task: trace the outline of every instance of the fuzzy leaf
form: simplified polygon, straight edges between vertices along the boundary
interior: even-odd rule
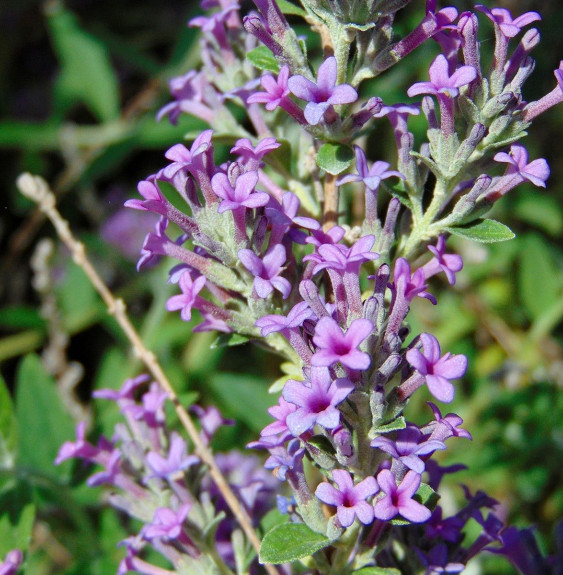
[[[260,563],[281,564],[295,561],[302,558],[309,556],[326,547],[330,544],[330,540],[324,536],[311,530],[304,524],[289,523],[277,526],[267,533],[262,542],[259,559]]]
[[[265,46],[259,46],[247,53],[246,57],[257,69],[277,73],[279,72],[279,66],[272,51]]]
[[[346,145],[341,144],[325,143],[320,149],[317,156],[317,164],[320,168],[333,175],[337,175],[341,173],[351,165],[354,159],[354,154],[351,148]]]
[[[283,14],[291,15],[295,15],[305,17],[307,16],[307,12],[301,8],[295,5],[287,0],[277,0],[277,4],[279,8]]]
[[[406,427],[406,422],[404,417],[400,416],[392,421],[379,425],[372,430],[373,436],[380,435],[403,429]]]
[[[506,241],[514,238],[515,234],[505,225],[495,220],[489,219],[480,219],[463,226],[453,226],[444,228],[449,232],[454,235],[482,243],[492,243]]]

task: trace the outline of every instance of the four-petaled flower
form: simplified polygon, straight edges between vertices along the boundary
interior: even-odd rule
[[[490,9],[483,5],[478,4],[474,8],[486,15],[499,29],[506,38],[512,38],[516,36],[524,26],[526,26],[532,22],[541,20],[540,14],[536,12],[527,12],[513,19],[510,10],[503,8],[496,8]]]
[[[376,501],[374,508],[374,517],[387,522],[399,514],[406,519],[415,523],[420,523],[429,519],[431,515],[431,511],[420,503],[412,499],[421,484],[421,476],[413,471],[409,471],[404,477],[398,486],[394,475],[389,469],[383,469],[377,476],[377,481],[384,496]]]
[[[285,400],[296,405],[298,409],[287,416],[286,423],[291,433],[297,437],[317,424],[327,429],[334,429],[340,424],[340,411],[335,407],[340,403],[353,391],[354,385],[350,380],[343,378],[333,380],[328,367],[311,367],[310,382],[287,380],[283,390],[283,396]]]
[[[196,295],[204,288],[207,279],[203,276],[198,276],[194,282],[189,271],[184,271],[180,277],[179,284],[182,294],[173,296],[167,300],[166,309],[169,311],[181,310],[180,315],[182,320],[187,321],[191,321],[191,310],[198,296]]]
[[[528,153],[526,148],[520,144],[513,144],[510,149],[510,153],[500,152],[493,157],[495,161],[509,164],[504,176],[518,176],[519,183],[526,180],[538,187],[546,187],[545,183],[550,174],[550,169],[545,159],[541,158],[528,162]]]
[[[185,503],[176,511],[169,508],[160,507],[155,511],[152,523],[145,525],[142,531],[143,537],[148,540],[156,538],[162,538],[166,540],[174,540],[180,538],[183,532],[183,524],[191,508],[191,503]]]
[[[289,88],[294,95],[300,99],[308,102],[304,111],[305,118],[310,125],[317,125],[331,106],[351,103],[356,101],[358,97],[356,90],[351,86],[347,84],[336,85],[337,75],[337,64],[335,56],[330,56],[319,67],[316,84],[303,76],[299,75],[292,76],[288,81]]]
[[[312,340],[318,349],[311,359],[311,365],[329,367],[338,362],[349,369],[358,370],[365,370],[371,365],[371,359],[368,354],[359,350],[359,345],[370,335],[374,327],[371,321],[367,319],[355,319],[344,333],[342,329],[336,321],[330,317],[322,317],[315,326],[315,335]]]
[[[316,497],[321,501],[329,505],[337,507],[337,516],[342,527],[348,527],[352,525],[356,517],[361,523],[368,525],[373,521],[374,515],[373,507],[366,501],[371,497],[377,493],[379,489],[376,479],[372,476],[368,476],[356,485],[354,485],[352,477],[348,471],[335,468],[332,472],[332,478],[338,487],[333,486],[327,482],[320,483],[315,492]]]
[[[451,355],[449,352],[442,356],[438,340],[432,334],[424,333],[419,336],[422,343],[422,352],[417,348],[410,349],[406,354],[407,361],[423,376],[430,391],[438,400],[448,403],[452,401],[454,396],[454,387],[449,380],[460,378],[465,374],[467,367],[467,359],[463,354]]]
[[[243,249],[238,252],[239,259],[249,272],[254,276],[253,287],[258,297],[264,299],[268,297],[274,289],[279,291],[284,299],[288,297],[291,291],[291,283],[280,275],[284,268],[282,267],[286,260],[286,251],[283,245],[278,244],[268,249],[262,260],[251,249]]]
[[[236,180],[233,188],[226,174],[222,173],[218,173],[214,175],[211,181],[213,190],[218,197],[222,199],[218,209],[218,213],[222,213],[229,210],[238,210],[242,208],[255,208],[263,206],[268,203],[270,196],[264,192],[256,192],[255,188],[258,182],[258,173],[255,171],[250,171],[240,175]]]
[[[430,81],[416,83],[409,88],[407,92],[408,96],[411,97],[422,94],[429,94],[452,98],[458,96],[460,87],[467,85],[477,77],[477,70],[472,66],[460,66],[450,77],[449,70],[449,66],[446,58],[443,54],[439,54],[434,60],[429,69],[429,73]]]

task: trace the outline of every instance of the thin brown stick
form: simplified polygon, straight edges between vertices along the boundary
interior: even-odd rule
[[[325,232],[337,224],[338,216],[339,193],[338,188],[336,185],[336,177],[333,175],[327,172],[324,178],[324,194],[323,217],[323,228]]]
[[[172,386],[153,353],[145,347],[138,333],[127,316],[125,302],[119,298],[115,298],[87,257],[83,244],[74,238],[67,221],[63,219],[56,207],[55,196],[44,179],[25,172],[18,177],[17,186],[23,195],[35,202],[52,223],[59,236],[72,253],[73,260],[82,268],[106,304],[109,312],[116,320],[131,343],[136,356],[142,361],[155,379],[167,393],[174,406],[178,416],[194,445],[196,453],[207,466],[213,479],[224,498],[255,550],[259,554],[261,542],[254,530],[249,516],[240,504],[217,465],[210,450],[203,442],[191,417],[181,404]],[[274,566],[265,564],[265,568],[270,575],[277,575],[278,572]]]

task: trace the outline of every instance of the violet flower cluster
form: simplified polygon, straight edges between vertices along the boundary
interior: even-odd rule
[[[442,477],[464,466],[441,467],[432,457],[459,439],[472,439],[461,418],[429,402],[428,422],[420,426],[406,420],[405,409],[413,393],[424,387],[437,402],[450,403],[467,369],[467,357],[445,351],[432,333],[410,334],[406,319],[415,297],[437,304],[429,279],[438,274],[453,286],[464,262],[445,246],[451,234],[491,243],[512,237],[507,227],[485,216],[495,201],[525,181],[544,188],[550,171],[545,159],[529,159],[527,149],[519,143],[534,118],[563,99],[562,67],[555,71],[557,87],[538,102],[525,102],[521,88],[535,67],[530,53],[540,36],[530,25],[541,18],[535,11],[513,18],[508,10],[477,5],[474,12],[463,12],[428,1],[419,25],[399,41],[393,35],[394,15],[410,1],[302,0],[300,6],[268,0],[254,0],[255,8],[244,14],[235,0],[205,1],[201,6],[213,11],[188,23],[201,29],[201,67],[169,82],[173,99],[158,115],[175,123],[182,114],[197,116],[210,126],[189,145],[177,144],[166,152],[167,165],[138,184],[139,199],[128,200],[127,207],[156,213],[160,218],[142,246],[139,270],[165,257],[177,261],[169,276],[180,292],[169,299],[166,308],[190,322],[196,309],[202,320],[193,331],[214,331],[261,340],[292,366],[272,391],[280,396],[269,412],[274,419],[248,447],[268,452],[265,466],[277,480],[253,467],[254,460],[238,454],[217,457],[228,474],[238,466],[249,466],[243,480],[232,484],[257,525],[274,490],[289,488],[277,499],[285,521],[264,536],[260,562],[283,565],[283,573],[353,573],[367,566],[407,574],[462,573],[468,561],[485,549],[504,554],[521,568],[513,543],[520,532],[506,529],[493,510],[497,502],[482,493],[465,491],[466,505],[448,516],[437,500]],[[154,382],[137,401],[135,390],[148,386],[142,378],[128,382],[120,392],[98,392],[98,396],[117,401],[128,426],[118,425],[115,438],[91,445],[79,427],[77,442],[63,446],[58,461],[75,456],[103,467],[88,480],[91,485],[106,483],[119,489],[110,502],[146,524],[125,546],[127,555],[120,572],[170,573],[145,562],[139,554],[149,544],[170,560],[175,573],[260,572],[256,561],[241,565],[245,543],[200,463],[177,433],[168,433],[161,408],[166,397]],[[425,78],[405,88],[405,102],[384,102],[376,96],[362,101],[360,85],[370,81],[377,91],[378,78],[430,39],[436,54]],[[309,55],[282,11],[288,9],[321,33],[324,53]],[[391,123],[395,164],[371,156],[366,136]],[[285,537],[298,531],[316,542],[292,555],[283,554]],[[422,113],[427,124],[427,141],[418,144],[409,128],[409,118]],[[351,194],[361,194],[364,216],[346,219],[341,211]],[[229,160],[216,164],[215,141],[231,141]],[[480,536],[468,541],[464,530],[470,520],[480,525]],[[481,25],[489,37],[494,29],[495,42],[480,45],[478,35]],[[484,70],[480,50],[494,49],[492,63]],[[170,188],[181,201],[167,199]]]

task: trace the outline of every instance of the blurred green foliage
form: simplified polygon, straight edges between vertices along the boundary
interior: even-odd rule
[[[54,233],[15,191],[14,179],[23,169],[40,173],[54,184],[61,209],[83,241],[110,286],[125,299],[146,343],[158,356],[185,403],[216,404],[238,423],[218,436],[217,447],[224,450],[251,441],[269,419],[265,411],[275,400],[266,390],[280,376],[279,361],[249,343],[231,348],[212,346],[214,335],[190,333],[197,320],[187,324],[163,308],[169,294],[165,265],[137,275],[133,261],[99,237],[100,225],[119,210],[121,201],[135,195],[136,182],[163,166],[163,151],[204,126],[197,119],[183,118],[177,127],[154,121],[156,110],[168,100],[166,80],[192,67],[198,60],[194,31],[184,26],[197,5],[176,0],[164,3],[147,0],[45,2],[6,0],[0,9],[0,24],[5,32],[0,53],[0,160],[3,196],[0,218],[0,369],[6,382],[0,380],[0,558],[12,547],[29,548],[26,571],[31,574],[98,575],[115,572],[122,553],[114,546],[130,532],[126,519],[103,507],[100,490],[84,487],[85,468],[67,463],[56,468],[52,463],[61,442],[73,438],[77,407],[92,418],[91,435],[110,434],[119,418],[116,408],[89,400],[92,389],[120,386],[124,379],[137,374],[140,366],[84,276],[60,247],[46,266],[53,282],[47,294],[39,295],[31,289],[33,275],[28,263],[40,237]],[[532,157],[547,157],[553,170],[547,192],[524,186],[501,202],[493,216],[518,233],[511,242],[485,246],[458,239],[455,244],[467,264],[454,290],[438,282],[432,285],[440,304],[435,308],[419,301],[412,311],[412,332],[432,329],[446,349],[467,354],[471,365],[453,405],[473,435],[473,442],[461,440],[445,453],[447,463],[462,461],[470,470],[450,479],[453,493],[458,482],[488,491],[502,503],[510,520],[520,526],[535,524],[547,548],[552,545],[551,534],[556,520],[563,515],[563,398],[562,320],[563,316],[563,148],[553,145],[563,127],[563,110],[553,110],[539,120],[528,141]],[[554,86],[552,71],[563,52],[563,9],[556,0],[540,2],[508,2],[504,5],[520,12],[533,8],[543,12],[545,20],[539,27],[546,41],[533,53],[538,63],[529,98],[538,98]],[[401,101],[409,81],[423,77],[434,52],[431,44],[416,58],[387,75],[384,84],[373,83],[374,92],[390,101]],[[68,335],[53,368],[37,355],[53,343],[53,325]],[[79,362],[84,370],[75,395],[62,392],[62,381],[72,362]],[[400,20],[405,29],[417,22],[421,7],[415,1]],[[409,407],[413,418],[428,419],[424,397]],[[56,313],[48,317],[38,309],[49,295],[57,302]],[[493,557],[482,573],[511,573]],[[471,7],[469,2],[452,2],[462,9]],[[144,225],[148,232],[155,220],[149,217]],[[374,142],[374,154],[387,154]]]

